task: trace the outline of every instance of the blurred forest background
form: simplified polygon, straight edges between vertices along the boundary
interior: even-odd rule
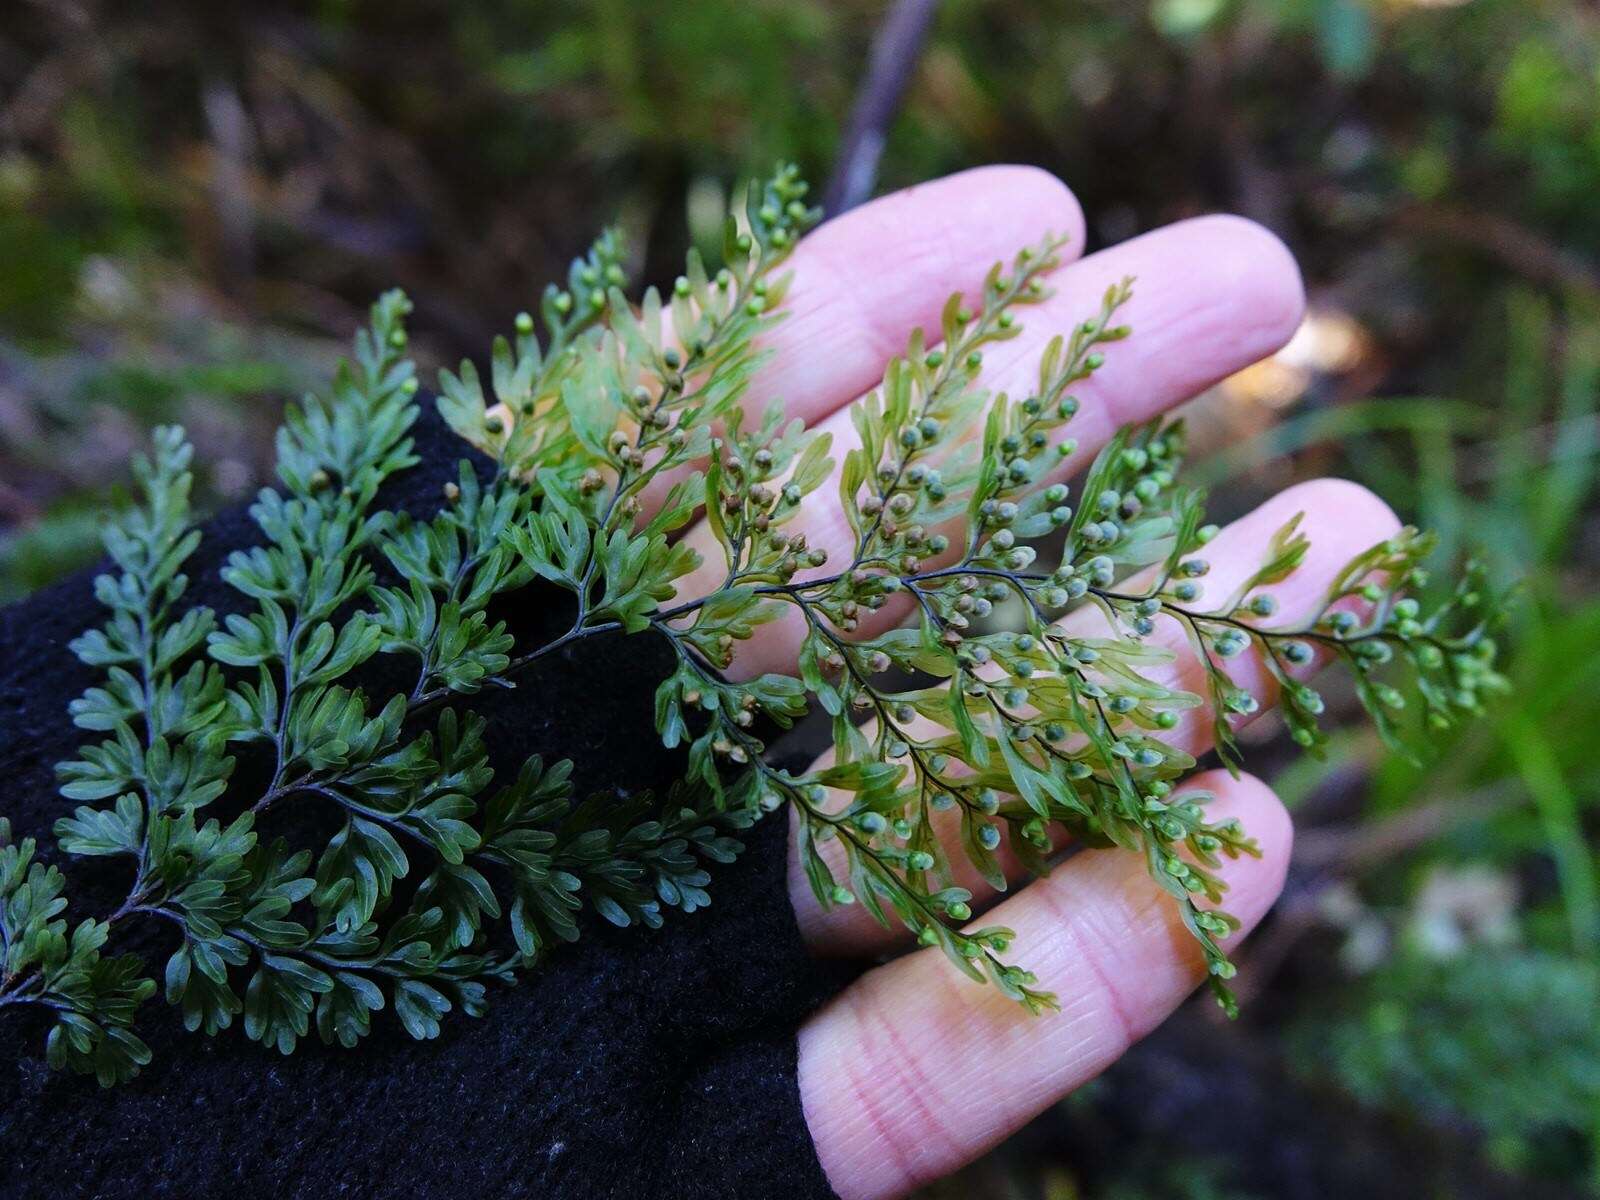
[[[1594,492],[1600,424],[1600,7],[1573,0],[944,0],[885,145],[880,190],[991,160],[1039,163],[1071,183],[1090,215],[1092,248],[1199,211],[1235,210],[1273,227],[1304,263],[1313,311],[1293,344],[1192,406],[1205,475],[1229,516],[1296,477],[1333,471],[1364,480],[1462,554],[1469,545],[1526,586],[1508,638],[1518,693],[1425,768],[1394,761],[1354,722],[1327,762],[1287,764],[1277,779],[1302,830],[1286,898],[1243,956],[1244,1018],[1229,1026],[1194,1004],[1108,1075],[934,1194],[953,1198],[1542,1197],[1600,1195],[1600,755],[1600,523]],[[435,364],[483,351],[606,219],[622,224],[647,277],[669,278],[689,236],[714,247],[730,183],[785,156],[824,179],[833,163],[884,0],[323,0],[319,3],[9,0],[0,29],[0,597],[15,597],[97,556],[97,520],[149,424],[179,419],[198,443],[205,505],[239,500],[265,481],[280,405],[325,371],[377,291],[400,283],[417,299],[417,346]],[[1250,732],[1264,761],[1291,762],[1265,721]]]

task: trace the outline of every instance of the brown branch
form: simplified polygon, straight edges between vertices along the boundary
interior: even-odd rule
[[[1543,285],[1569,288],[1593,294],[1600,293],[1600,266],[1502,214],[1475,209],[1431,204],[1411,204],[1395,210],[1391,223],[1399,230],[1460,245],[1473,246],[1503,266]]]
[[[1351,874],[1413,849],[1451,829],[1489,816],[1518,798],[1507,788],[1487,788],[1462,796],[1436,801],[1403,811],[1374,824],[1310,829],[1297,836],[1293,857],[1297,870]]]

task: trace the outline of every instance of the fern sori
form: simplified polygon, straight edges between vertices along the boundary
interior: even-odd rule
[[[1279,625],[1270,589],[1297,569],[1308,545],[1294,522],[1278,533],[1259,569],[1229,597],[1205,597],[1203,497],[1180,484],[1181,427],[1125,428],[1085,469],[1075,491],[1045,477],[1075,463],[1073,391],[1131,331],[1117,320],[1132,283],[1109,288],[1099,309],[1044,350],[1034,391],[1018,401],[985,389],[984,349],[1018,334],[1028,307],[1046,297],[1060,242],[1048,237],[992,271],[976,298],[951,297],[935,343],[918,332],[853,415],[860,442],[840,463],[838,501],[854,537],[846,562],[833,561],[793,526],[834,473],[828,438],[753,397],[763,334],[782,314],[788,252],[818,216],[792,167],[753,188],[714,273],[695,254],[670,289],[627,304],[619,239],[607,233],[543,299],[543,338],[527,313],[492,347],[489,387],[469,363],[440,379],[439,411],[493,465],[481,474],[465,461],[433,516],[385,511],[379,485],[416,463],[408,432],[417,410],[400,293],[383,296],[329,393],[290,410],[278,440],[280,484],[252,506],[262,543],[231,553],[222,575],[246,603],[219,625],[208,609],[184,607],[184,564],[198,542],[187,511],[189,450],[176,429],[157,432],[153,459],[137,467],[142,500],[108,527],[113,570],[95,583],[109,620],[73,645],[105,678],[72,706],[79,727],[106,735],[60,769],[64,796],[84,803],[55,829],[64,853],[132,860],[127,901],[67,935],[60,873],[32,862],[32,842],[0,851],[6,962],[0,1004],[43,1003],[59,1012],[50,1061],[117,1081],[148,1060],[132,1015],[155,988],[136,959],[99,956],[120,922],[148,917],[176,928],[164,989],[190,1029],[216,1034],[241,1015],[246,1035],[289,1053],[308,1033],[351,1047],[389,1006],[412,1037],[432,1037],[448,1012],[481,1013],[490,992],[580,933],[584,908],[616,924],[659,925],[665,909],[705,905],[711,864],[739,853],[738,830],[781,807],[798,814],[801,865],[823,905],[859,902],[1036,1012],[1054,1002],[1025,968],[1008,962],[1010,930],[969,927],[972,895],[954,883],[950,859],[962,854],[998,887],[1001,844],[1042,873],[1054,828],[1142,856],[1204,950],[1218,998],[1230,1008],[1220,859],[1254,850],[1246,829],[1206,819],[1203,796],[1172,794],[1195,760],[1168,736],[1184,710],[1209,703],[1223,761],[1239,762],[1231,720],[1256,705],[1228,664],[1251,647],[1278,682],[1292,736],[1316,751],[1322,702],[1302,676],[1320,655],[1344,664],[1386,738],[1453,723],[1499,685],[1490,635],[1499,607],[1476,572],[1431,612],[1408,597],[1431,543],[1409,529],[1350,562],[1309,621]],[[580,638],[638,635],[665,638],[677,666],[655,689],[659,736],[686,753],[687,779],[663,798],[572,797],[569,764],[530,760],[513,780],[494,781],[471,696],[488,686],[535,686],[541,659]],[[572,625],[544,645],[522,645],[492,613],[495,600],[533,584],[569,594]],[[768,762],[763,730],[788,727],[816,706],[832,728],[828,764],[798,774]],[[780,618],[805,630],[793,671],[738,673],[739,645]],[[338,825],[326,842],[294,845],[256,832],[268,809],[329,805]],[[1203,698],[1160,681],[1174,654],[1151,637],[1160,622],[1183,628],[1205,673]],[[722,555],[714,587],[683,591],[701,558],[679,534],[702,512]],[[405,662],[409,687],[370,697],[353,677],[379,654]],[[247,796],[232,781],[235,752],[266,755],[267,782]],[[938,812],[959,812],[959,838],[944,844]],[[818,847],[842,846],[843,876]]]

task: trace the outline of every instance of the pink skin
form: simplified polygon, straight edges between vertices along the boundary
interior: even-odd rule
[[[1292,257],[1272,234],[1236,217],[1209,217],[1183,222],[1074,262],[1084,223],[1077,202],[1060,182],[1032,168],[990,166],[881,199],[817,230],[796,249],[788,318],[768,337],[774,356],[754,388],[755,400],[782,397],[790,413],[833,432],[836,458],[854,441],[846,406],[873,386],[914,327],[934,328],[948,292],[977,289],[990,265],[1051,231],[1071,236],[1049,303],[1019,311],[1025,334],[987,351],[986,382],[992,388],[1025,395],[1046,340],[1096,312],[1105,286],[1129,274],[1137,277],[1134,297],[1121,314],[1135,336],[1107,349],[1105,368],[1076,392],[1084,405],[1069,431],[1084,448],[1066,464],[1076,469],[1120,424],[1150,419],[1285,344],[1302,318],[1303,288]],[[1062,1002],[1063,1012],[1033,1019],[1005,998],[958,975],[936,950],[912,953],[871,971],[808,1021],[799,1034],[799,1086],[823,1169],[844,1200],[882,1200],[944,1174],[977,1156],[1047,1106],[1094,1076],[1177,1006],[1204,977],[1199,952],[1135,855],[1086,851],[993,907],[983,920],[1017,930],[1014,952]],[[1397,522],[1381,501],[1351,484],[1326,479],[1294,489],[1228,528],[1209,548],[1212,596],[1250,567],[1262,542],[1286,517],[1303,510],[1314,548],[1294,581],[1274,589],[1286,616],[1305,611],[1346,558],[1391,534]],[[1208,771],[1184,786],[1216,793],[1212,814],[1237,816],[1260,843],[1263,855],[1227,864],[1228,909],[1252,928],[1280,889],[1292,840],[1288,814],[1260,781]],[[904,938],[863,926],[859,909],[821,915],[803,882],[790,881],[801,927],[818,954],[878,954],[906,946]],[[794,667],[795,629],[775,622],[740,649],[735,674]],[[849,545],[827,486],[791,530],[832,551],[834,570]],[[703,524],[686,535],[711,562],[680,591],[685,599],[721,583],[720,554]],[[1196,751],[1206,748],[1205,720],[1196,717],[1173,734]],[[1259,664],[1244,661],[1240,680],[1271,701]],[[1180,656],[1173,669],[1187,679],[1196,665]]]
[[[773,398],[782,399],[787,413],[811,424],[835,414],[879,383],[887,360],[902,351],[914,328],[936,329],[944,301],[952,291],[979,289],[990,266],[1051,232],[1069,239],[1060,254],[1064,264],[1081,255],[1084,221],[1076,199],[1058,179],[1034,167],[997,166],[977,168],[879,198],[814,231],[797,246],[784,270],[793,276],[781,319],[764,341],[771,356],[752,384],[753,414]],[[658,478],[646,492],[645,508],[654,507],[684,471]],[[701,592],[720,583],[721,574],[710,567],[697,580]],[[711,545],[713,564],[722,559]]]
[[[799,1033],[799,1079],[803,1104],[822,1165],[842,1200],[868,1200],[899,1195],[969,1162],[1052,1103],[1099,1073],[1171,1012],[1204,977],[1200,955],[1167,896],[1148,878],[1142,860],[1123,851],[1086,851],[992,910],[985,922],[1009,925],[1017,932],[1016,952],[1058,996],[1062,1011],[1033,1018],[991,988],[974,986],[936,951],[916,952],[870,972],[811,1019]],[[1249,931],[1271,905],[1282,886],[1291,839],[1289,816],[1264,783],[1210,771],[1191,784],[1215,792],[1214,814],[1238,817],[1264,845],[1262,859],[1241,859],[1224,872],[1230,886],[1229,907]]]
[[[1213,565],[1196,606],[1203,609],[1210,597],[1221,604],[1259,562],[1270,537],[1298,512],[1308,514],[1301,526],[1312,542],[1302,569],[1271,590],[1280,608],[1268,625],[1292,626],[1317,614],[1329,578],[1351,558],[1397,531],[1401,524],[1385,503],[1364,488],[1339,479],[1319,479],[1291,487],[1222,530],[1203,555]],[[839,906],[824,912],[817,903],[803,872],[793,871],[788,886],[803,933],[821,955],[867,955],[892,950],[903,938],[903,930],[887,930],[859,906]],[[1172,619],[1160,619],[1149,641],[1173,652],[1175,662],[1150,674],[1165,683],[1202,695],[1205,685],[1203,670],[1183,629]],[[1262,703],[1258,718],[1276,701],[1276,683],[1254,650],[1229,664],[1230,675]],[[1212,724],[1208,711],[1199,707],[1180,714],[1180,724],[1163,738],[1197,757],[1212,748]],[[962,855],[951,857],[957,884],[975,893],[971,906],[979,915],[1000,897]],[[1104,621],[1098,609],[1080,609],[1067,624],[1094,636],[1104,636]],[[1027,875],[1004,850],[1000,856],[1008,880],[1015,883]],[[835,842],[821,848],[831,867],[842,877],[842,852]],[[948,824],[953,838],[959,827],[958,812],[934,815]],[[1300,676],[1314,675],[1317,663],[1296,672]]]

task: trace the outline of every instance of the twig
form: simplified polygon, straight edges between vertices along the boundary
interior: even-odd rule
[[[1416,204],[1399,208],[1392,216],[1394,227],[1410,233],[1474,247],[1506,267],[1544,285],[1568,288],[1591,294],[1600,293],[1600,268],[1584,257],[1504,215],[1490,211],[1438,205]]]
[[[870,196],[876,180],[878,164],[888,131],[917,62],[939,0],[898,0],[873,39],[867,74],[853,108],[833,175],[825,191],[824,208],[830,219],[856,207]]]
[[[249,186],[250,161],[254,152],[254,139],[249,116],[235,87],[220,79],[211,79],[202,87],[202,107],[212,146],[210,161],[210,185],[218,230],[218,261],[220,272],[236,298],[247,298],[254,278],[254,215]]]
[[[1296,868],[1307,872],[1351,874],[1402,854],[1452,829],[1488,817],[1518,799],[1517,794],[1506,788],[1491,787],[1405,810],[1375,824],[1312,829],[1297,835],[1293,858]]]

